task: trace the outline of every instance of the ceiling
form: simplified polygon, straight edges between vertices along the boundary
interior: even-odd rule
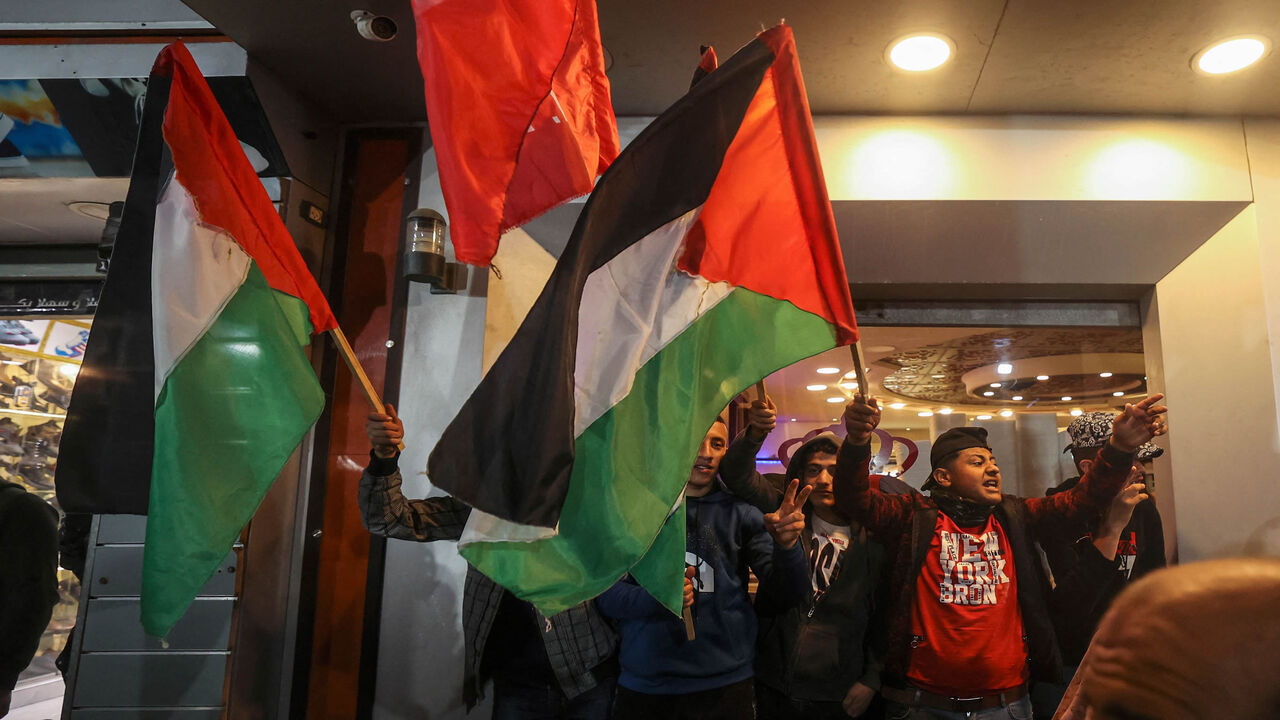
[[[1191,56],[1214,39],[1255,32],[1280,42],[1280,2],[1269,0],[1043,0],[775,1],[598,0],[602,38],[609,58],[615,108],[619,115],[657,115],[685,91],[701,44],[714,44],[724,59],[761,29],[784,18],[794,29],[814,114],[952,114],[1057,113],[1206,115],[1280,115],[1280,53],[1239,74],[1214,78],[1197,75],[1188,67]],[[406,0],[183,0],[190,7],[245,48],[251,56],[343,123],[414,121],[424,120],[422,80],[416,65],[412,13]],[[954,61],[931,73],[907,74],[892,69],[883,58],[887,44],[900,35],[916,30],[939,30],[953,39],[958,49]],[[357,8],[392,17],[400,34],[388,43],[360,40],[348,15]]]

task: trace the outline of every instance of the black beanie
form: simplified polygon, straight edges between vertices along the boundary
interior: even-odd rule
[[[931,469],[936,469],[942,460],[952,453],[969,448],[984,448],[990,450],[987,441],[988,431],[980,427],[957,427],[948,430],[941,434],[933,443],[930,452]]]

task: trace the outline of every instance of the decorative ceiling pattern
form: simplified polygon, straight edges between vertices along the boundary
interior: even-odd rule
[[[924,402],[942,404],[980,404],[1003,405],[1011,401],[1031,404],[1048,402],[1059,403],[1111,397],[1115,392],[1140,393],[1145,391],[1145,379],[1142,375],[1119,373],[1103,379],[1097,372],[1057,374],[1038,381],[1034,376],[1005,378],[996,386],[968,389],[963,376],[973,370],[1007,362],[1017,366],[1017,361],[1032,358],[1123,353],[1141,355],[1143,349],[1140,329],[1051,328],[1002,330],[959,337],[880,358],[877,363],[887,374],[883,381],[884,388],[892,393]]]

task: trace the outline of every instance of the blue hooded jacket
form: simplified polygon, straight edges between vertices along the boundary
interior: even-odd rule
[[[599,612],[616,620],[620,635],[620,685],[633,691],[651,694],[685,694],[727,686],[752,676],[757,627],[756,614],[748,594],[748,567],[760,579],[756,602],[779,610],[804,600],[810,590],[806,562],[799,541],[790,549],[779,548],[764,528],[762,512],[721,489],[718,485],[706,496],[686,498],[687,564],[697,567],[693,611],[696,639],[687,641],[683,621],[662,606],[630,577],[624,578],[595,600]]]

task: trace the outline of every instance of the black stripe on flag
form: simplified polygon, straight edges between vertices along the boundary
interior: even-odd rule
[[[649,125],[614,162],[593,191],[549,280],[514,337],[448,427],[429,457],[428,469],[431,482],[474,507],[512,522],[554,528],[568,491],[574,452],[574,371],[580,300],[589,275],[648,234],[706,202],[726,153],[775,56],[759,39],[752,41]]]
[[[65,512],[147,514],[154,442],[154,368],[151,289],[152,244],[156,209],[163,183],[171,169],[161,131],[169,94],[170,79],[153,75],[149,80],[126,202],[106,279],[64,425],[55,482],[58,502]]]

